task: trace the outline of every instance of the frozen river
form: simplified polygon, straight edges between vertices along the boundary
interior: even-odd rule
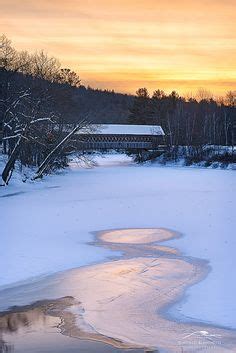
[[[188,289],[184,300],[173,308],[170,313],[182,320],[198,320],[219,325],[236,328],[236,311],[235,300],[236,284],[233,270],[236,266],[235,209],[236,205],[235,190],[235,171],[151,166],[146,165],[138,166],[132,163],[128,157],[117,155],[109,155],[106,159],[98,158],[99,167],[84,170],[72,163],[70,170],[58,175],[50,176],[39,182],[22,184],[15,180],[6,188],[0,188],[1,239],[0,258],[1,269],[0,276],[0,306],[2,310],[13,304],[26,304],[24,296],[7,301],[3,299],[7,288],[30,282],[36,283],[46,275],[90,264],[99,263],[118,253],[106,248],[92,246],[86,243],[93,240],[92,232],[99,230],[121,228],[164,228],[176,230],[183,235],[180,239],[171,240],[165,245],[177,247],[185,255],[209,261],[210,271],[206,279]]]

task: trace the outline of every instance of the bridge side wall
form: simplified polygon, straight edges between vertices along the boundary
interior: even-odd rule
[[[164,136],[144,135],[110,135],[92,134],[90,135],[77,135],[78,147],[85,150],[95,150],[118,149],[158,149],[159,147],[164,145]]]

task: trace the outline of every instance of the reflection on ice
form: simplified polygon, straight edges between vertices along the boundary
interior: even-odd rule
[[[157,228],[159,229],[153,228],[148,228],[142,229],[138,228],[138,229],[133,228],[131,229],[121,229],[102,232],[101,239],[106,242],[120,243],[131,244],[144,244],[156,242],[160,242],[174,238],[177,234],[167,229]]]
[[[169,309],[174,302],[182,298],[187,288],[203,279],[208,274],[207,262],[197,259],[189,258],[180,254],[176,249],[170,248],[159,243],[179,235],[174,232],[164,229],[149,229],[126,229],[110,230],[98,233],[95,244],[114,250],[122,251],[122,259],[70,270],[48,278],[39,282],[37,286],[33,283],[24,287],[12,289],[11,296],[17,296],[32,303],[43,296],[49,298],[64,298],[39,303],[23,308],[16,308],[10,312],[0,315],[0,325],[2,352],[8,352],[14,346],[14,353],[83,353],[104,353],[125,352],[127,348],[135,347],[134,352],[145,352],[144,348],[138,347],[150,347],[156,352],[160,349],[169,353],[206,351],[209,347],[215,353],[236,353],[236,338],[235,331],[229,330],[198,322],[177,322],[167,315]]]

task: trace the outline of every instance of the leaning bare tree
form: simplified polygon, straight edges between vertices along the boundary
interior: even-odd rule
[[[62,131],[63,133],[64,132],[61,139],[57,141],[57,142],[49,152],[38,168],[33,179],[34,180],[41,177],[50,165],[52,165],[55,160],[62,154],[62,155],[66,156],[74,152],[78,154],[77,143],[78,145],[79,140],[77,139],[74,140],[73,138],[76,133],[81,132],[79,133],[85,132],[89,133],[90,131],[90,127],[86,121],[87,120],[84,120],[72,127],[71,125],[65,125],[65,130],[63,132],[63,130],[63,126],[60,126],[60,130],[62,127]],[[69,128],[67,127],[70,126]]]

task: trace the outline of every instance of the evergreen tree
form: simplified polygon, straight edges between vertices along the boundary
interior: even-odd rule
[[[151,124],[153,123],[153,119],[154,113],[152,107],[152,103],[147,89],[145,88],[141,88],[136,91],[136,94],[132,108],[129,109],[130,113],[129,118],[128,116],[128,121],[130,124],[134,124],[141,125],[141,124],[146,125]]]

